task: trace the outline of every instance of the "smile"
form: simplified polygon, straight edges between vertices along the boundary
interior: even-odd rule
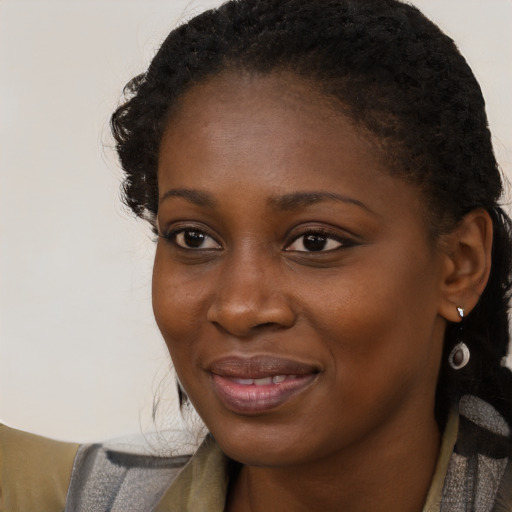
[[[237,384],[246,385],[252,385],[261,386],[273,384],[278,384],[288,379],[289,380],[295,379],[298,376],[294,375],[276,375],[276,376],[260,378],[258,379],[247,379],[241,378],[237,379],[233,379]]]
[[[318,377],[319,371],[316,367],[293,361],[266,357],[248,358],[250,359],[232,357],[223,359],[214,363],[210,368],[214,392],[227,409],[240,414],[253,415],[271,411],[283,405],[291,399],[308,388]]]

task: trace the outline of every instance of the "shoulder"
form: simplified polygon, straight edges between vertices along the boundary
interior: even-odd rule
[[[190,458],[186,456],[164,457],[127,452],[127,447],[119,444],[109,445],[96,444],[84,445],[56,441],[0,425],[0,512],[61,512],[65,511],[82,512],[110,510],[114,503],[116,510],[151,510]]]
[[[80,446],[75,461],[71,478],[66,505],[66,511],[83,512],[94,510],[98,512],[111,510],[113,506],[117,510],[151,510],[159,501],[177,475],[188,461],[190,456],[161,457],[152,455],[144,455],[122,451],[98,444]]]
[[[509,458],[507,467],[504,474],[497,496],[495,507],[495,512],[512,512],[512,462],[510,458]]]
[[[496,512],[512,512],[512,429],[503,415],[491,404],[476,396],[464,395],[459,402],[459,431],[454,451],[451,458],[445,483],[444,497],[448,506],[465,503],[468,510],[492,510]]]
[[[72,472],[73,464],[79,445],[75,444],[56,441],[10,428],[4,425],[0,425],[0,511],[32,512],[37,509],[46,512],[60,511],[64,509],[67,491]]]

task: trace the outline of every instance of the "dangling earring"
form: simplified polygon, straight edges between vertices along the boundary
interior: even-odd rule
[[[460,340],[454,347],[449,356],[448,360],[450,365],[454,370],[458,370],[466,366],[469,361],[470,357],[470,353],[469,349],[465,343]],[[456,307],[461,321],[464,317],[464,309],[460,307]],[[461,339],[462,325],[457,336],[459,340]]]

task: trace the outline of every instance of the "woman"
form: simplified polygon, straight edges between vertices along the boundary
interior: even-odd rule
[[[119,156],[126,174],[125,197],[132,210],[151,223],[158,237],[153,280],[153,309],[177,372],[184,400],[190,400],[211,433],[183,470],[185,460],[138,457],[94,446],[58,448],[67,467],[58,471],[59,493],[69,485],[65,510],[343,510],[358,511],[509,510],[512,505],[510,463],[511,377],[502,363],[507,352],[510,279],[510,220],[498,206],[502,185],[492,149],[480,87],[452,41],[413,7],[391,0],[288,0],[241,0],[202,14],[169,34],[147,72],[129,83],[127,99],[111,118]]]

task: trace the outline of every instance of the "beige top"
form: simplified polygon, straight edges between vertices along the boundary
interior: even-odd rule
[[[79,446],[78,444],[58,442],[35,435],[22,432],[0,425],[0,512],[63,512],[65,501],[75,455]]]
[[[79,445],[71,443],[62,443],[19,431],[0,425],[0,512],[62,512],[65,506],[66,494],[70,479],[74,458]],[[230,462],[210,436],[205,441],[172,483],[156,508],[154,512],[188,511],[199,512],[223,512],[229,479],[229,470]],[[458,414],[452,414],[447,423],[435,472],[423,512],[439,512],[443,486],[449,460],[456,440],[458,427]]]

